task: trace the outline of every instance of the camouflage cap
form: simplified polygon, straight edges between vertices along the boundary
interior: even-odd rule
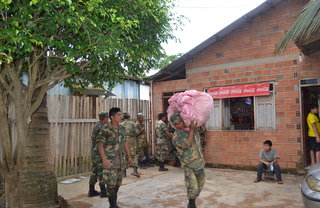
[[[126,112],[124,112],[123,115],[125,117],[130,117],[130,114]]]
[[[170,120],[172,124],[175,124],[175,122],[180,121],[182,121],[183,120],[179,113],[175,113],[170,116]]]
[[[137,116],[137,118],[143,118],[143,114],[142,113],[138,113]]]
[[[107,116],[108,118],[108,113],[106,112],[100,112],[98,115],[100,120],[102,120],[106,118]]]

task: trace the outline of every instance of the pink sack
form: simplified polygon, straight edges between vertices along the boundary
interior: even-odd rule
[[[169,106],[167,111],[168,117],[169,122],[170,120],[170,116],[174,113],[179,112],[186,126],[189,126],[193,119],[197,124],[197,126],[201,126],[206,122],[210,115],[213,105],[213,101],[212,97],[208,94],[204,92],[200,92],[195,90],[190,90],[183,92],[174,94],[169,100]],[[172,127],[174,126],[170,121]]]

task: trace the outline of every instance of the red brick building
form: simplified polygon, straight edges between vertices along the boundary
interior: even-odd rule
[[[246,84],[254,84],[265,83],[269,86],[268,95],[258,96],[254,94],[243,97],[230,97],[214,98],[214,108],[206,125],[208,130],[208,140],[205,153],[206,163],[212,166],[220,166],[241,167],[256,166],[258,162],[258,154],[262,147],[262,142],[267,139],[271,139],[280,157],[280,167],[288,169],[295,169],[309,165],[309,149],[306,139],[306,116],[308,112],[307,106],[312,102],[318,102],[318,95],[320,95],[320,60],[315,52],[319,49],[319,41],[314,41],[306,45],[302,53],[296,45],[291,44],[284,53],[275,55],[273,51],[286,32],[294,22],[301,9],[309,1],[301,0],[269,0],[208,39],[154,75],[149,78],[151,84],[153,119],[156,119],[157,113],[166,111],[168,98],[176,92],[192,89],[203,91],[217,90],[217,87],[232,87],[239,88]]]

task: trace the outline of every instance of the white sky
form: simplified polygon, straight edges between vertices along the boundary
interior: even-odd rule
[[[258,6],[266,0],[176,0],[176,5],[174,12],[179,15],[183,15],[188,18],[191,22],[185,21],[185,26],[182,27],[183,31],[176,31],[175,36],[180,39],[181,43],[176,43],[172,41],[165,45],[163,45],[168,55],[176,54],[180,52],[185,53],[189,51],[231,23]]]
[[[184,26],[182,26],[182,31],[180,30],[175,32],[175,36],[180,39],[180,43],[173,41],[169,41],[168,44],[164,44],[163,47],[168,55],[172,55],[180,53],[186,53],[219,31],[264,2],[266,0],[176,0],[176,6],[173,12],[186,17],[190,20],[189,21],[185,20]],[[156,73],[157,71],[152,70],[146,75],[149,76]]]

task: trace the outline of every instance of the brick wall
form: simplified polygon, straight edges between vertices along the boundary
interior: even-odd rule
[[[156,112],[162,109],[160,97],[163,91],[181,89],[196,89],[200,91],[208,87],[224,86],[242,84],[262,82],[273,82],[276,95],[276,131],[210,131],[205,156],[207,164],[219,164],[235,166],[256,166],[258,162],[258,154],[262,147],[262,142],[267,139],[272,140],[275,148],[280,156],[280,167],[294,169],[301,165],[302,156],[300,108],[299,79],[320,77],[320,59],[316,57],[303,57],[303,61],[299,63],[299,50],[295,45],[291,44],[286,51],[276,56],[273,54],[273,50],[280,41],[283,35],[293,23],[296,16],[302,8],[305,2],[292,0],[282,2],[274,8],[260,15],[227,36],[223,40],[212,45],[186,62],[187,79],[177,81],[180,84],[173,84],[175,81],[154,83],[154,108]]]

